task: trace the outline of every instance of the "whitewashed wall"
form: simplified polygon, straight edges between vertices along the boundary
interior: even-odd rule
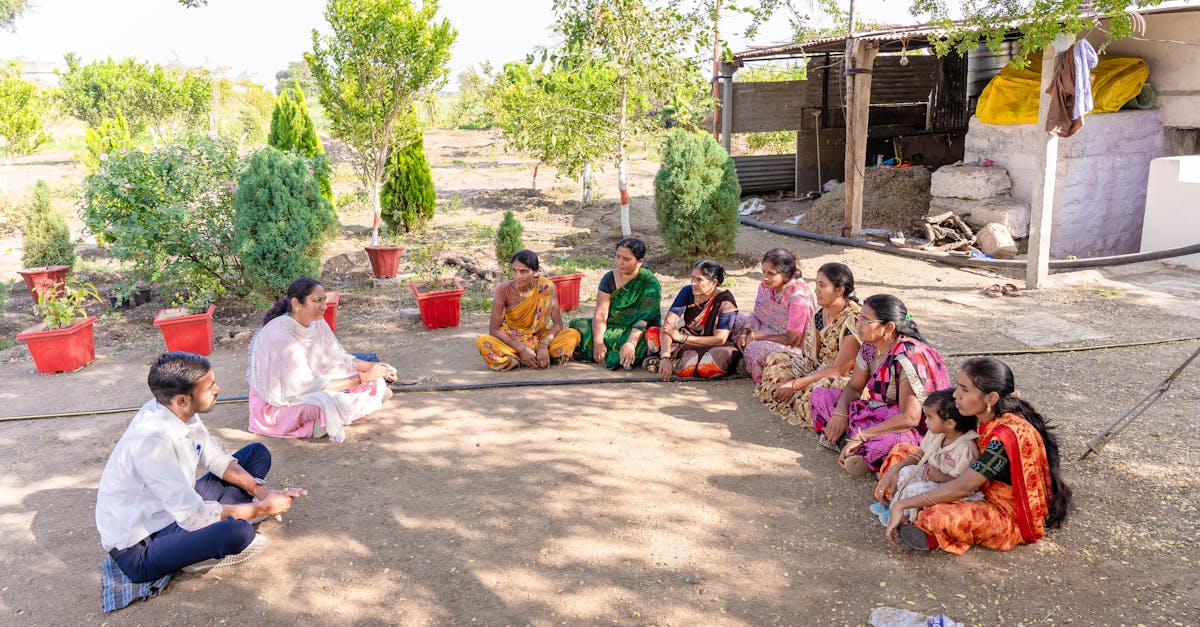
[[[1200,159],[1200,155],[1154,159],[1151,163],[1141,244],[1143,251],[1157,251],[1200,243]],[[1200,270],[1200,253],[1170,260],[1174,262],[1188,264]]]

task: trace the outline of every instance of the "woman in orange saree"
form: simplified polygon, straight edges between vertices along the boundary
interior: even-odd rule
[[[1061,527],[1071,507],[1072,490],[1060,478],[1058,442],[1044,418],[1026,401],[1016,397],[1013,373],[1006,364],[989,356],[967,360],[958,371],[954,396],[960,413],[977,416],[981,455],[961,477],[929,492],[893,502],[887,533],[889,540],[920,551],[938,548],[959,556],[975,544],[1002,551],[1043,538],[1046,529]],[[886,497],[894,490],[899,469],[911,462],[911,449],[902,444],[892,450],[884,464],[875,496]],[[921,509],[915,524],[907,525],[898,513],[909,507]],[[959,501],[977,488],[983,491],[986,500],[978,502]]]
[[[562,363],[569,360],[580,340],[577,330],[564,328],[553,282],[538,274],[540,265],[536,254],[528,250],[520,250],[513,255],[511,261],[513,279],[502,283],[495,290],[488,335],[479,336],[476,341],[477,348],[489,367],[499,372],[522,366],[545,368],[554,363]]]

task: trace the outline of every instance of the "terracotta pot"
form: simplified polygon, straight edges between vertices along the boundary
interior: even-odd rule
[[[212,316],[216,306],[211,304],[205,312],[192,315],[179,315],[180,310],[176,309],[160,310],[152,323],[162,331],[168,351],[190,352],[202,355],[211,355],[213,345]]]
[[[34,301],[38,302],[37,285],[45,283],[52,283],[55,287],[54,298],[58,298],[64,294],[65,277],[72,267],[64,265],[53,266],[39,267],[23,269],[18,271],[24,280],[26,287]]]
[[[38,372],[44,374],[74,372],[93,362],[95,358],[93,326],[97,318],[93,316],[82,319],[71,326],[63,329],[43,330],[44,324],[37,325],[16,335],[16,339],[27,344]]]
[[[367,246],[365,249],[371,262],[373,277],[382,279],[393,278],[398,274],[399,266],[399,257],[406,250],[402,246]]]
[[[571,311],[579,307],[580,299],[580,281],[584,277],[584,273],[578,273],[549,277],[555,286],[558,300],[561,311],[566,312]]]
[[[419,286],[426,288],[427,284],[412,283],[410,287],[417,299],[422,321],[429,330],[440,328],[460,326],[461,297],[465,291],[462,287],[458,278],[452,278],[454,287],[445,289],[434,289],[424,292],[420,291]]]
[[[340,293],[336,291],[326,292],[327,299],[325,304],[324,319],[331,329],[336,333],[337,310],[339,306],[340,298]]]

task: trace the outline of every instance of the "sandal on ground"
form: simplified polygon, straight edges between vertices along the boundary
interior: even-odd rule
[[[862,455],[850,455],[844,460],[843,465],[844,469],[850,476],[858,478],[870,476],[873,472],[871,468]]]
[[[840,453],[840,449],[835,445],[828,440],[823,431],[818,436],[818,444],[824,448],[828,449],[832,451]]]
[[[899,535],[903,545],[913,550],[924,551],[929,551],[937,547],[936,541],[920,528],[912,524],[904,524],[899,527]]]
[[[998,284],[993,284],[981,291],[981,294],[990,298],[998,298],[1004,295],[1004,288]]]
[[[1009,283],[1002,286],[1001,291],[1004,296],[1014,297],[1021,296],[1022,294],[1016,285]]]

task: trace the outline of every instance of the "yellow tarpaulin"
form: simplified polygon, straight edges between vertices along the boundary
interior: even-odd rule
[[[1041,66],[1041,57],[1037,56],[1026,68],[1004,67],[985,87],[978,100],[976,114],[980,121],[991,124],[1029,124],[1037,122],[1039,101]],[[1114,112],[1139,94],[1149,75],[1149,67],[1143,59],[1134,57],[1113,57],[1101,56],[1097,65],[1092,71],[1093,112]]]

